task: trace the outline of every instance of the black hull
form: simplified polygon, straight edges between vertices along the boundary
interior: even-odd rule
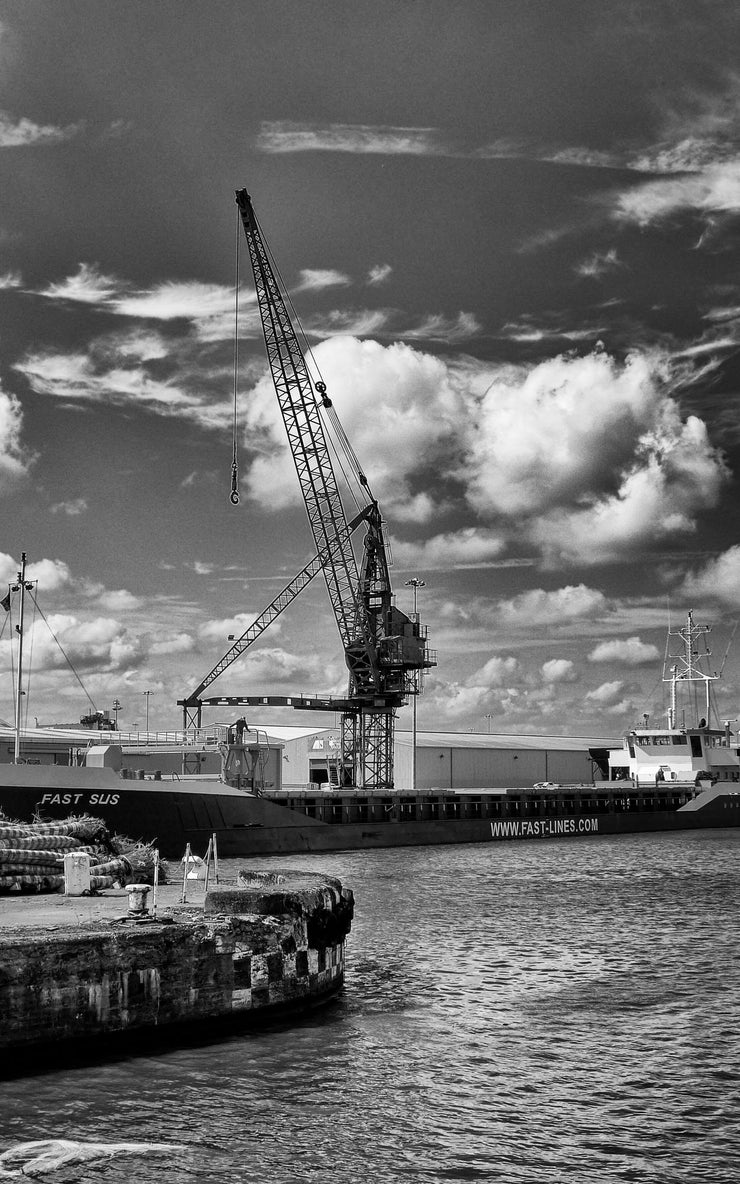
[[[387,819],[364,821],[323,821],[285,804],[241,793],[219,782],[197,783],[122,780],[109,771],[58,767],[0,766],[0,809],[10,819],[29,822],[38,816],[49,819],[88,814],[101,818],[111,832],[157,845],[165,858],[180,859],[189,843],[193,853],[203,855],[212,835],[216,833],[219,855],[224,858],[462,843],[509,842],[570,838],[583,839],[624,834],[740,826],[740,794],[709,789],[681,808],[622,812],[616,809],[599,812],[583,809],[549,817],[486,816],[489,804],[461,794],[456,807],[462,816],[441,818],[402,818],[401,796],[384,799],[398,804]],[[469,810],[484,816],[464,817]],[[502,810],[499,800],[489,808]]]

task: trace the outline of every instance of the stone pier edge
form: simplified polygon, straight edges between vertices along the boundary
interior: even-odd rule
[[[344,984],[346,939],[355,907],[352,892],[331,878],[295,872],[247,874],[243,887],[213,890],[206,896],[201,917],[100,923],[54,930],[30,929],[0,930],[0,1050],[0,1075],[11,1076],[23,1070],[29,1055],[51,1060],[85,1057],[117,1046],[129,1053],[156,1044],[206,1039],[258,1023],[266,1024],[313,1009],[335,998]]]

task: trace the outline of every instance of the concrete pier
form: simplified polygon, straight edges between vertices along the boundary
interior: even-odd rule
[[[34,896],[0,899],[0,1048],[4,1053],[1,1072],[12,1075],[32,1050],[57,1060],[73,1056],[81,1045],[124,1038],[127,1052],[138,1036],[170,1039],[298,1013],[334,998],[344,984],[345,941],[353,916],[353,893],[329,877],[289,871],[241,874],[241,884],[217,887],[204,896],[201,886],[189,888],[190,901],[180,904],[181,886],[168,886],[159,890],[156,917],[129,914],[129,894],[125,888],[94,897]]]

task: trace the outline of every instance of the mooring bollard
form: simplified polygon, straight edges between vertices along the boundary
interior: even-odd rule
[[[127,888],[129,900],[129,906],[128,913],[129,917],[142,917],[148,915],[147,898],[150,889],[150,885],[146,884],[129,884]]]

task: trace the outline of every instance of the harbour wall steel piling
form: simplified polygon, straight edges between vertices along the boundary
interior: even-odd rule
[[[0,1043],[5,1071],[13,1071],[13,1055],[32,1049],[66,1050],[77,1042],[156,1033],[177,1039],[177,1031],[200,1031],[299,1012],[334,998],[344,984],[345,940],[351,926],[354,904],[352,892],[330,877],[289,872],[241,874],[238,888],[219,888],[208,893],[199,907],[176,906],[156,919],[121,915],[126,897],[105,901],[108,914],[113,903],[117,916],[99,914],[90,920],[65,921],[63,908],[45,916],[43,925],[33,924],[33,909],[27,910],[29,924],[2,924],[13,902],[0,902]]]

